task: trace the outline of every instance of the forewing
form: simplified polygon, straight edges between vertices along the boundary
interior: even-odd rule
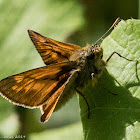
[[[54,93],[57,94],[59,88],[61,88],[66,81],[67,81],[70,76],[70,72],[74,67],[72,64],[68,63],[63,63],[59,64],[51,65],[31,70],[12,76],[8,77],[0,81],[0,92],[2,96],[16,104],[23,106],[30,107],[37,107],[44,104],[48,99],[54,95]]]
[[[40,34],[34,31],[30,30],[28,30],[29,35],[37,50],[41,56],[43,60],[46,65],[56,63],[67,61],[68,61],[71,55],[76,51],[80,50],[81,48],[80,46],[74,45],[72,44],[59,42],[44,36],[43,36]]]

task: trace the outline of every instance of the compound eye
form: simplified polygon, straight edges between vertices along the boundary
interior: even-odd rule
[[[93,54],[95,53],[89,52],[87,54],[87,59],[91,60],[94,59],[95,55]]]

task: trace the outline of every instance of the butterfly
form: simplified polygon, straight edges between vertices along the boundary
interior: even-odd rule
[[[77,45],[66,43],[60,42],[44,36],[32,30],[28,30],[29,35],[35,47],[40,55],[46,66],[41,67],[8,77],[0,81],[0,94],[6,99],[17,105],[29,108],[33,108],[38,107],[41,109],[42,115],[40,121],[44,122],[48,120],[53,112],[54,111],[59,109],[63,105],[74,95],[75,91],[82,96],[85,100],[88,107],[88,112],[90,112],[89,106],[84,94],[79,90],[85,83],[92,82],[96,83],[98,78],[101,76],[106,65],[110,59],[115,53],[122,57],[121,55],[114,51],[106,61],[103,60],[103,50],[100,45],[94,44],[96,45],[88,45],[83,48]],[[134,60],[129,60],[132,61]]]

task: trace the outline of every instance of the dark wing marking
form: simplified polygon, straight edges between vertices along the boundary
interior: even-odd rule
[[[37,50],[41,56],[43,60],[46,65],[56,63],[67,61],[68,61],[72,53],[81,49],[81,47],[79,46],[67,43],[64,43],[56,41],[47,37],[43,36],[40,34],[34,31],[30,30],[28,30],[29,35]]]

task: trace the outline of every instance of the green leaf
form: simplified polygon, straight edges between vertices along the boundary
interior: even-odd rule
[[[85,102],[82,97],[79,97],[80,106],[81,110],[81,116],[83,127],[84,135],[84,139],[87,140],[120,140],[140,139],[140,135],[139,131],[140,127],[140,78],[140,64],[137,64],[136,61],[131,61],[131,62],[119,57],[118,55],[114,55],[109,62],[107,68],[99,80],[98,84],[94,87],[90,84],[85,86],[84,90],[82,91],[87,99],[90,106],[90,117],[88,120],[87,113],[88,113],[87,106]],[[104,59],[107,59],[113,51],[120,53],[121,55],[130,59],[136,60],[140,61],[140,21],[138,20],[131,19],[126,21],[122,20],[115,28],[109,36],[105,38],[101,45],[104,50]],[[118,95],[110,94],[111,92]]]
[[[50,139],[55,140],[81,140],[82,138],[82,130],[81,123],[77,123],[77,124],[70,125],[65,127],[55,129],[42,132],[38,133],[34,133],[30,135],[29,135],[28,139],[29,137],[29,140],[40,140],[38,139],[45,140],[52,140]]]

